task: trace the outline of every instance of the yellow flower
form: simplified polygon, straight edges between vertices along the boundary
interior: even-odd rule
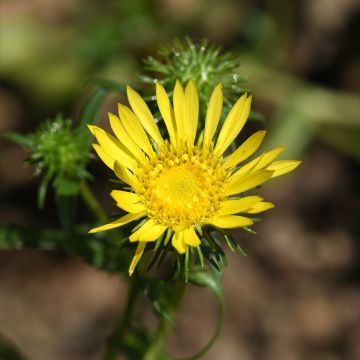
[[[223,104],[223,95],[221,83],[214,89],[209,102],[203,131],[198,131],[199,99],[195,83],[190,80],[185,89],[177,80],[173,94],[173,105],[169,99],[167,93],[159,82],[156,85],[156,97],[159,110],[167,128],[168,139],[164,139],[147,105],[137,92],[128,86],[127,95],[131,109],[120,104],[118,108],[119,116],[109,113],[110,124],[115,137],[98,127],[88,126],[99,143],[94,145],[94,149],[105,164],[113,170],[118,178],[129,186],[124,190],[114,190],[110,193],[119,208],[129,213],[110,223],[90,230],[91,233],[112,229],[145,217],[144,223],[129,236],[129,242],[139,242],[129,270],[130,276],[140,259],[147,243],[156,241],[168,228],[172,233],[171,243],[178,253],[183,254],[187,246],[198,247],[201,243],[200,234],[202,226],[212,226],[216,228],[237,228],[251,226],[254,221],[248,216],[273,208],[273,203],[263,201],[259,196],[244,196],[244,193],[260,185],[271,178],[282,175],[296,168],[300,161],[274,161],[284,148],[280,147],[264,153],[245,165],[238,166],[256,151],[264,138],[265,131],[259,131],[252,135],[235,151],[229,155],[224,154],[242,129],[250,113],[251,96],[244,95],[239,98],[227,116],[223,125],[216,135]]]

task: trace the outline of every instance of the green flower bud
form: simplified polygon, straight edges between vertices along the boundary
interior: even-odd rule
[[[72,128],[72,123],[70,119],[64,119],[60,114],[54,119],[48,120],[40,126],[38,130],[29,136],[32,145],[28,148],[30,155],[27,163],[36,164],[35,176],[43,175],[43,180],[39,190],[39,206],[43,207],[47,184],[52,180],[55,187],[59,186],[63,181],[78,181],[89,176],[85,169],[85,166],[88,159],[88,154],[81,149],[76,133]]]
[[[221,47],[209,43],[205,40],[198,44],[195,44],[188,38],[183,42],[176,40],[172,47],[164,47],[159,52],[159,59],[149,57],[144,60],[145,68],[151,75],[139,75],[139,80],[144,83],[153,84],[160,81],[170,95],[174,84],[177,79],[182,83],[187,83],[190,79],[196,83],[203,107],[200,114],[204,115],[207,102],[213,90],[218,83],[222,83],[224,95],[224,106],[229,109],[239,95],[245,92],[243,85],[245,81],[245,77],[239,75],[239,69],[240,65],[238,58],[229,53],[221,53]]]

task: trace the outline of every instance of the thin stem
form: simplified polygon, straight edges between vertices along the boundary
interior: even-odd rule
[[[122,315],[119,319],[116,332],[112,337],[109,342],[108,348],[104,358],[104,360],[112,360],[117,358],[118,352],[119,344],[121,344],[124,333],[130,324],[134,309],[135,309],[136,299],[139,293],[139,289],[135,280],[135,278],[131,278],[128,293],[127,299]]]
[[[220,300],[219,305],[219,312],[218,319],[215,331],[213,335],[206,345],[197,353],[194,355],[190,357],[182,358],[178,358],[175,360],[196,360],[202,358],[214,344],[218,338],[220,334],[222,327],[224,319],[224,307],[223,300]]]
[[[173,322],[171,319],[173,319],[176,312],[185,292],[186,287],[186,283],[180,285],[180,287],[174,297],[172,304],[173,304],[169,310],[170,319],[167,317],[162,317],[159,322],[158,327],[154,335],[153,340],[151,344],[147,350],[144,356],[143,360],[158,360],[163,349],[163,345],[170,330],[172,328]]]
[[[92,191],[86,182],[82,182],[80,186],[80,194],[82,198],[94,216],[99,222],[104,223],[107,221],[107,217],[105,213],[95,197]]]

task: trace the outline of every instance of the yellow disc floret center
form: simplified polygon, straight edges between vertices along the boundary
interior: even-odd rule
[[[226,177],[226,173],[221,166],[220,160],[204,149],[194,149],[191,154],[185,151],[180,153],[166,149],[157,158],[150,161],[143,169],[139,178],[141,185],[139,193],[148,210],[149,215],[155,219],[160,223],[172,228],[183,227],[202,223],[214,214],[223,198],[223,187]]]
[[[157,185],[154,190],[154,194],[158,201],[165,206],[174,207],[176,208],[183,207],[186,203],[189,207],[193,203],[197,201],[197,197],[201,189],[202,180],[193,167],[188,164],[178,166],[168,169],[160,174],[157,179]]]

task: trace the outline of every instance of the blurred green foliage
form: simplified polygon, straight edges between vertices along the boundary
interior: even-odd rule
[[[28,12],[14,11],[10,5],[3,8],[4,15],[8,11],[13,16],[3,16],[1,27],[3,35],[0,47],[0,77],[15,83],[25,91],[39,109],[47,109],[46,113],[56,113],[61,108],[68,107],[89,78],[101,78],[123,83],[133,83],[133,74],[139,71],[140,60],[146,53],[152,55],[147,61],[148,70],[153,70],[160,43],[172,44],[175,37],[181,38],[186,35],[194,39],[207,38],[220,41],[236,55],[231,59],[224,58],[222,66],[234,66],[241,61],[243,74],[248,75],[249,81],[247,85],[259,100],[272,104],[275,108],[270,123],[274,125],[267,143],[276,143],[280,136],[289,145],[285,155],[299,157],[314,137],[318,136],[349,155],[360,158],[359,140],[354,134],[360,132],[360,99],[358,95],[317,87],[303,79],[291,75],[288,70],[288,51],[296,31],[295,13],[301,9],[301,4],[281,0],[276,3],[265,1],[261,7],[248,0],[239,2],[229,0],[225,2],[207,1],[190,1],[184,2],[135,0],[130,2],[112,0],[104,2],[78,0],[71,3],[65,2],[56,6],[51,1],[43,6],[43,12],[37,13],[35,8],[28,7]],[[166,49],[172,48],[164,46],[161,55],[167,62],[167,72],[172,70],[171,64],[180,65],[182,81],[188,76],[183,66],[194,64],[194,58],[178,59]],[[240,77],[231,85],[243,91]],[[149,74],[141,79],[157,78],[156,74]],[[173,71],[174,79],[179,76]],[[184,46],[179,42],[178,47]]]

